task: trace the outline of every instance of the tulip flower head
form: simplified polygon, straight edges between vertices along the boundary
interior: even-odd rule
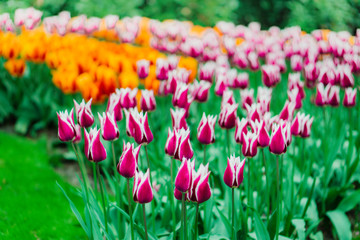
[[[176,151],[175,149],[174,159],[181,160],[185,158],[187,159],[191,159],[192,158],[194,153],[190,142],[190,130],[188,129],[186,130],[182,128],[183,129],[178,130],[175,130],[176,138],[177,142],[176,147],[177,145]]]
[[[143,112],[138,112],[136,108],[132,108],[134,109],[125,110],[126,120],[126,126],[127,130],[126,131],[128,135],[129,136],[133,137],[135,141],[139,144],[149,144],[153,139],[153,135],[149,126],[148,120],[147,113],[143,114]]]
[[[261,69],[262,71],[262,78],[263,84],[267,87],[273,87],[281,80],[280,69],[278,66],[274,65],[263,65]]]
[[[255,134],[257,133],[247,132],[247,134],[243,133],[243,137],[242,152],[245,157],[251,158],[257,155],[257,140],[258,136]]]
[[[272,126],[272,132],[270,140],[269,149],[271,153],[278,155],[280,155],[286,152],[287,144],[286,146],[287,140],[285,134],[286,129],[280,124],[278,124],[274,123]]]
[[[357,92],[356,88],[352,89],[353,88],[346,88],[345,91],[345,93],[343,101],[343,105],[346,107],[351,107],[355,106],[356,102],[356,98]]]
[[[311,117],[308,115],[306,115],[301,122],[301,136],[302,138],[306,138],[310,137],[311,132],[311,128],[313,121],[313,117],[309,118]]]
[[[120,103],[122,108],[128,109],[133,108],[137,106],[137,102],[136,97],[138,90],[137,88],[132,89],[128,88],[122,88],[120,89],[116,89],[116,93],[120,96]]]
[[[241,90],[240,93],[242,104],[242,108],[246,109],[246,104],[250,106],[254,103],[254,89],[243,89],[245,90]]]
[[[85,149],[85,154],[88,160],[94,162],[99,162],[105,160],[107,156],[106,150],[100,140],[100,128],[99,131],[96,127],[91,129],[90,128],[89,134],[86,129],[84,129],[84,133],[85,145],[84,143]]]
[[[188,89],[189,89],[188,85],[187,85],[183,83],[178,83],[176,89],[176,90],[173,96],[172,100],[173,106],[181,108],[185,108],[187,106],[188,102]]]
[[[328,100],[328,94],[330,87],[330,85],[327,85],[325,88],[324,85],[321,83],[320,82],[317,86],[317,90],[316,94],[315,103],[317,106],[323,106],[327,104]]]
[[[222,96],[221,106],[224,106],[225,104],[229,104],[231,105],[235,103],[234,94],[233,96],[233,91],[229,90],[225,90]]]
[[[80,104],[78,104],[75,99],[74,101],[75,109],[78,123],[81,127],[86,128],[92,126],[92,125],[94,122],[94,117],[92,113],[91,108],[92,99],[90,99],[86,104],[84,98]]]
[[[107,141],[113,141],[118,139],[120,134],[119,131],[116,121],[114,113],[111,113],[107,112],[102,114],[98,113],[99,121],[100,119],[101,128],[102,138]]]
[[[138,164],[138,159],[141,145],[135,148],[133,144],[129,143],[129,142],[125,144],[125,141],[123,144],[123,151],[119,159],[119,162],[117,166],[117,170],[120,175],[126,178],[131,178],[135,175]]]
[[[236,142],[240,144],[243,144],[244,138],[244,134],[247,134],[248,130],[247,131],[248,121],[246,118],[243,118],[240,120],[239,116],[236,120],[235,137]]]
[[[292,121],[295,109],[295,103],[293,102],[286,101],[284,106],[282,110],[279,115],[279,119],[281,119],[285,121]]]
[[[146,112],[149,111],[154,111],[156,108],[156,102],[153,90],[142,90],[141,93],[140,106],[142,110]]]
[[[156,77],[157,79],[162,81],[163,80],[167,80],[168,78],[169,65],[167,60],[166,59],[158,58],[156,61]]]
[[[150,173],[148,168],[145,174],[144,174],[140,171],[141,172],[136,171],[134,180],[133,195],[133,200],[138,203],[143,204],[151,202],[153,199],[153,192],[150,181]]]
[[[192,172],[191,183],[190,188],[187,194],[187,199],[193,202],[202,203],[208,200],[211,196],[211,189],[208,180],[210,173],[208,169],[208,164],[204,166],[203,164],[200,164],[198,171],[196,171],[193,167]]]
[[[122,111],[120,99],[120,95],[116,93],[112,93],[109,98],[106,112],[113,113],[114,113],[116,121],[118,121],[122,120],[123,116]]]
[[[328,92],[328,94],[327,99],[328,99],[327,103],[331,106],[335,107],[339,106],[340,102],[340,87],[338,86],[331,86]]]
[[[58,136],[61,141],[65,142],[74,140],[77,134],[76,133],[76,129],[73,116],[73,110],[72,108],[69,114],[67,110],[66,110],[63,112],[59,111],[61,112],[57,113],[58,121]],[[81,133],[80,136],[81,138]]]
[[[243,181],[244,168],[246,159],[242,161],[240,161],[240,157],[235,157],[233,154],[231,157],[227,159],[227,167],[226,167],[223,179],[226,185],[230,187],[231,188],[236,188],[240,186],[240,185]]]
[[[205,144],[211,144],[215,142],[215,125],[217,117],[217,116],[210,115],[206,116],[205,113],[203,113],[202,118],[199,124],[197,131],[197,137],[200,143]]]
[[[79,124],[76,124],[75,127],[75,137],[72,141],[74,142],[72,143],[77,143],[81,142],[82,136],[81,132],[81,128]]]
[[[184,158],[182,161],[181,165],[179,168],[177,175],[175,179],[175,188],[179,191],[183,193],[187,193],[190,188],[192,180],[192,173],[193,165],[189,159]]]
[[[178,108],[174,110],[172,109],[170,109],[171,116],[172,120],[172,123],[173,129],[177,129],[177,130],[182,128],[187,129],[188,127],[187,123],[186,122],[186,110],[181,108]]]
[[[257,143],[258,147],[263,148],[269,146],[270,141],[270,137],[268,132],[266,124],[264,120],[262,120],[259,122],[256,120],[255,122],[251,122],[250,124],[255,126],[252,127],[255,132],[257,136]]]
[[[136,62],[137,68],[137,73],[139,77],[139,78],[143,79],[147,77],[149,74],[150,65],[150,61],[149,61],[145,59],[141,59],[143,60],[139,60]]]
[[[191,94],[195,101],[201,102],[205,102],[208,100],[209,90],[212,84],[206,81],[201,81],[199,82],[195,81],[190,87],[189,89]]]
[[[245,104],[245,107],[247,111],[247,117],[249,121],[255,121],[253,122],[257,121],[255,120],[260,121],[261,118],[260,111],[261,113],[260,109],[260,105],[254,103],[250,106],[247,104]]]
[[[235,127],[236,121],[236,112],[238,105],[239,104],[224,104],[226,105],[222,106],[221,111],[219,115],[219,119],[218,122],[221,128],[228,129]]]
[[[214,62],[208,61],[208,62],[201,64],[200,63],[199,70],[199,80],[203,80],[205,81],[212,82],[213,75],[215,71],[216,65]]]
[[[177,143],[178,145],[177,135],[175,131],[177,130],[170,131],[172,130],[169,127],[168,132],[168,137],[165,146],[165,153],[170,156],[174,156],[176,151],[178,147]]]
[[[221,74],[216,77],[215,92],[215,94],[219,96],[222,96],[225,90],[227,89],[228,85],[227,81],[227,77]]]

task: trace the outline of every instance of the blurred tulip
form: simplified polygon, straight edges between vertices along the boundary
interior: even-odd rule
[[[106,150],[100,140],[100,128],[98,131],[96,127],[91,129],[90,130],[89,134],[85,128],[84,131],[84,136],[85,142],[84,146],[85,150],[85,154],[88,160],[94,162],[99,162],[105,160],[107,156]]]
[[[298,88],[296,88],[298,87],[294,88],[290,91],[288,91],[288,98],[290,102],[294,103],[294,109],[297,110],[301,108],[302,106],[302,100],[301,95]]]
[[[74,142],[72,143],[77,143],[81,142],[82,137],[81,128],[79,124],[76,124],[75,127],[75,137],[72,141]]]
[[[300,72],[302,70],[303,60],[301,56],[297,55],[293,55],[290,60],[291,64],[291,66],[292,70],[296,72]]]
[[[331,86],[328,92],[328,98],[327,96],[328,101],[327,103],[332,106],[335,107],[339,106],[340,104],[340,87],[336,86]]]
[[[243,144],[244,140],[244,135],[246,135],[248,131],[247,128],[248,124],[248,120],[246,118],[242,118],[240,122],[240,120],[239,116],[236,120],[235,137],[236,142],[240,144]]]
[[[170,127],[168,130],[168,135],[167,140],[165,146],[165,153],[170,156],[174,156],[175,155],[175,151],[176,151],[178,147],[177,143],[178,144],[176,132],[175,132],[176,130],[171,131]]]
[[[57,113],[58,121],[58,136],[60,140],[65,142],[74,140],[76,136],[76,129],[73,116],[73,110],[72,108],[69,114],[67,110],[66,110],[63,112],[61,112],[61,111]]]
[[[123,143],[123,151],[119,159],[119,162],[117,166],[117,170],[120,175],[126,178],[131,178],[135,176],[136,170],[138,167],[138,159],[141,145],[135,148],[133,144],[129,143],[129,142],[125,144],[125,140]]]
[[[121,106],[120,98],[119,94],[115,93],[113,93],[109,96],[107,108],[106,112],[113,113],[114,113],[116,121],[118,121],[122,120],[123,116]]]
[[[345,93],[343,101],[343,105],[346,107],[351,107],[355,106],[356,102],[356,98],[357,92],[356,88],[352,89],[353,88],[346,88],[345,91]]]
[[[229,90],[225,90],[222,96],[221,107],[222,107],[226,104],[231,104],[229,105],[235,104],[235,101],[233,91]]]
[[[191,94],[195,101],[201,102],[205,102],[208,100],[209,90],[212,84],[206,81],[201,81],[199,82],[195,81],[191,86],[189,90],[190,90]]]
[[[262,78],[263,84],[267,87],[272,87],[276,85],[281,80],[280,69],[278,66],[274,65],[263,65],[261,69],[262,71]]]
[[[132,89],[128,88],[122,88],[120,89],[116,89],[116,93],[120,96],[120,103],[122,108],[128,109],[133,108],[137,106],[137,102],[136,97],[138,90],[137,88]]]
[[[186,159],[190,159],[192,158],[194,154],[190,141],[190,130],[186,130],[182,128],[183,129],[178,130],[175,130],[175,131],[177,142],[176,146],[177,146],[174,156],[174,159],[179,160]]]
[[[310,136],[312,123],[313,123],[313,117],[309,118],[311,117],[308,115],[307,115],[302,119],[301,124],[302,122],[301,129],[301,137],[304,138],[308,138]]]
[[[188,100],[188,91],[189,87],[186,84],[182,83],[178,83],[177,86],[175,93],[173,96],[172,100],[173,106],[181,108],[185,108],[187,106]]]
[[[153,135],[150,129],[148,121],[147,113],[143,114],[143,112],[139,113],[134,107],[133,109],[125,110],[126,120],[126,131],[128,135],[129,136],[133,137],[136,143],[140,144],[144,143],[145,144],[149,144],[153,139]]]
[[[86,128],[92,126],[92,125],[94,122],[94,117],[92,113],[91,108],[92,99],[90,99],[86,104],[84,98],[80,104],[80,105],[74,100],[75,109],[78,123],[81,127]]]
[[[163,80],[167,80],[168,78],[169,65],[167,60],[160,58],[159,57],[156,61],[156,78],[161,81]]]
[[[292,121],[295,109],[295,104],[294,102],[290,102],[287,100],[282,110],[279,115],[279,119],[281,119],[285,121]]]
[[[174,129],[178,130],[182,128],[187,129],[188,127],[186,121],[186,110],[185,110],[181,108],[179,109],[174,109],[176,110],[170,109],[170,111],[172,120],[172,124],[173,128]]]
[[[257,137],[257,143],[258,147],[264,148],[268,146],[269,146],[270,142],[270,138],[266,125],[265,121],[261,120],[259,123],[257,120],[253,123],[255,125],[253,131],[256,133]]]
[[[246,159],[242,161],[240,161],[240,157],[235,157],[233,154],[227,161],[227,167],[226,167],[223,179],[226,185],[230,187],[231,188],[236,188],[240,186],[240,185],[243,181],[244,175],[243,177],[244,172],[244,168]]]
[[[144,79],[149,75],[150,65],[150,61],[145,59],[141,59],[143,60],[138,60],[136,63],[137,69],[137,73],[139,77],[140,78]]]
[[[145,174],[144,174],[140,171],[141,172],[136,171],[134,180],[133,195],[133,200],[138,203],[143,204],[151,202],[153,199],[153,192],[150,181],[150,173],[148,168]]]
[[[355,81],[349,65],[340,65],[338,66],[339,76],[339,81],[342,88],[346,88],[353,87]]]
[[[210,115],[206,116],[204,112],[203,114],[197,130],[197,137],[200,143],[205,144],[211,144],[215,142],[215,125],[217,117],[217,116]]]
[[[216,64],[213,62],[210,61],[203,64],[200,64],[198,71],[199,71],[199,80],[203,80],[205,81],[212,82],[213,75],[216,67]]]
[[[330,90],[330,85],[327,85],[325,88],[323,84],[324,83],[319,83],[317,86],[316,96],[315,103],[318,106],[322,106],[326,105],[328,100],[327,101],[328,94],[329,88]]]
[[[113,141],[118,139],[120,134],[119,131],[114,114],[115,113],[111,113],[107,112],[102,114],[98,113],[99,118],[101,126],[101,128],[102,138],[107,141]]]
[[[253,52],[250,52],[248,55],[248,60],[250,67],[251,70],[255,71],[259,69],[260,65],[258,58],[258,57],[257,53]]]
[[[178,65],[180,58],[178,56],[174,55],[170,55],[170,57],[169,55],[167,59],[168,61],[169,67],[169,71],[176,69]]]
[[[254,103],[254,104],[251,105],[251,106],[247,104],[245,104],[245,107],[247,111],[247,117],[249,121],[251,121],[255,122],[256,120],[259,121],[261,120],[261,117],[259,107],[261,105],[258,105]]]
[[[238,104],[224,104],[226,105],[222,106],[221,111],[219,115],[219,119],[218,122],[221,128],[230,129],[234,127],[235,127],[236,119],[236,113],[238,106]]]
[[[308,63],[304,68],[304,70],[306,82],[307,87],[311,88],[316,85],[315,84],[315,83],[319,75],[319,70],[316,65],[315,63]]]
[[[240,95],[242,104],[242,108],[246,109],[246,104],[250,106],[254,103],[254,89],[245,89],[240,91]]]
[[[257,137],[256,133],[248,132],[245,134],[244,132],[243,135],[242,152],[245,157],[252,158],[257,155]]]
[[[141,95],[140,104],[141,110],[145,111],[154,111],[156,108],[156,102],[153,90],[149,90],[143,89],[145,90],[141,90]]]
[[[223,75],[220,75],[216,77],[215,92],[216,95],[221,96],[222,96],[224,92],[227,88],[227,77]]]

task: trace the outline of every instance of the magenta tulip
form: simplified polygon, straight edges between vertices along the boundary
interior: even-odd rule
[[[177,141],[177,147],[174,155],[174,159],[181,160],[184,158],[189,159],[191,159],[192,158],[194,153],[190,142],[190,130],[188,129],[186,130],[182,128],[182,129],[179,130],[175,130],[176,137]]]
[[[76,124],[75,127],[75,137],[72,141],[74,142],[72,143],[77,143],[81,142],[82,136],[81,132],[81,128],[79,124]]]
[[[209,90],[212,84],[206,81],[201,81],[199,82],[195,81],[190,87],[190,92],[195,101],[201,102],[205,102],[208,100]]]
[[[257,137],[256,133],[248,132],[246,133],[248,134],[243,133],[243,137],[242,152],[245,157],[251,158],[257,155]]]
[[[169,65],[167,60],[166,59],[158,58],[156,61],[156,78],[161,81],[163,80],[167,80],[168,78]]]
[[[235,157],[233,154],[227,161],[227,167],[226,167],[223,179],[226,185],[230,187],[231,188],[236,188],[240,186],[240,185],[243,181],[244,168],[246,159],[242,161],[240,161],[240,157]]]
[[[286,144],[287,140],[285,134],[285,129],[280,125],[282,124],[273,124],[273,129],[270,141],[269,149],[271,153],[278,155],[282,154],[282,153],[286,152]]]
[[[215,142],[215,125],[217,117],[218,116],[209,115],[206,117],[205,113],[203,113],[202,118],[199,124],[197,131],[197,137],[200,143],[205,144],[211,144]]]
[[[247,103],[250,107],[254,102],[254,89],[243,89],[245,90],[241,90],[240,93],[242,105],[242,108],[246,109],[246,105]]]
[[[123,116],[122,111],[120,99],[120,95],[116,93],[112,93],[109,98],[106,112],[113,113],[114,113],[116,121],[118,121],[122,120]]]
[[[116,121],[114,113],[105,112],[107,113],[103,113],[101,117],[100,113],[98,113],[98,114],[101,126],[102,138],[107,141],[113,141],[118,139],[120,134],[119,131]]]
[[[179,109],[174,109],[176,110],[170,109],[170,110],[172,121],[172,123],[173,129],[177,129],[177,130],[182,128],[187,129],[188,127],[186,121],[186,110],[181,108]]]
[[[186,193],[190,188],[192,180],[192,164],[189,159],[184,158],[178,171],[177,175],[175,179],[175,186],[177,190],[183,193]]]
[[[117,170],[120,175],[126,178],[130,178],[134,177],[138,164],[138,159],[141,145],[135,148],[133,144],[129,143],[129,142],[125,144],[125,141],[123,144],[123,151],[119,159],[119,162],[117,166]]]
[[[86,128],[92,126],[92,125],[94,122],[94,117],[92,113],[91,108],[92,99],[90,99],[86,104],[84,98],[80,104],[78,104],[75,99],[74,101],[75,109],[78,123],[81,127]]]
[[[150,129],[148,121],[147,113],[143,114],[143,112],[139,113],[136,108],[132,108],[134,109],[125,110],[126,120],[126,131],[128,135],[129,136],[133,137],[135,141],[139,144],[149,144],[153,139],[153,135]]]
[[[58,121],[58,136],[60,140],[65,142],[69,141],[73,141],[76,137],[76,129],[74,121],[73,113],[73,109],[72,108],[69,114],[67,110],[66,110],[63,112],[59,111],[61,112],[57,113]]]
[[[134,180],[133,195],[133,200],[138,203],[143,204],[151,202],[153,199],[153,192],[150,181],[150,173],[148,168],[145,174],[144,174],[140,171],[141,172],[136,171]]]
[[[338,86],[331,86],[328,92],[328,96],[327,97],[328,101],[328,105],[330,105],[334,107],[336,107],[340,105],[340,87]]]
[[[246,118],[242,118],[240,122],[240,120],[239,116],[236,120],[235,137],[236,142],[240,144],[243,144],[243,138],[244,134],[248,134],[247,133],[248,120]]]
[[[188,102],[188,89],[189,89],[188,85],[179,82],[177,85],[176,90],[173,96],[172,101],[173,106],[181,108],[185,108],[187,106]]]
[[[90,130],[89,134],[86,129],[84,129],[84,133],[85,145],[84,143],[85,150],[85,154],[88,160],[94,162],[99,162],[105,160],[107,156],[106,150],[100,140],[100,128],[98,131],[96,127],[91,129]]]
[[[138,60],[136,63],[137,69],[137,73],[139,77],[139,78],[143,79],[147,77],[149,75],[150,61],[149,61],[145,59],[141,59],[143,60]]]
[[[226,105],[222,106],[221,111],[219,115],[219,119],[218,122],[221,128],[230,129],[234,127],[235,127],[236,121],[236,112],[238,105],[239,104],[224,104]]]
[[[165,146],[165,153],[170,156],[174,156],[176,151],[178,147],[177,143],[178,144],[176,132],[175,132],[176,130],[171,131],[170,127],[168,130],[168,137]]]
[[[142,90],[141,93],[140,106],[142,110],[146,112],[150,111],[154,111],[156,108],[156,102],[153,90]]]
[[[356,88],[352,89],[353,88],[346,88],[345,91],[345,93],[343,101],[343,105],[346,107],[351,107],[355,106],[356,102],[356,98],[357,92]]]
[[[199,80],[203,80],[205,81],[212,82],[213,75],[216,67],[216,64],[213,62],[210,61],[203,64],[200,64],[199,69]]]

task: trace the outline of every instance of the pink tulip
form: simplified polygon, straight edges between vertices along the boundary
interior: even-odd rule
[[[288,88],[290,91],[294,89],[295,88],[297,88],[302,100],[305,97],[304,84],[300,79],[300,73],[290,73],[288,77]]]
[[[143,204],[151,202],[153,199],[153,192],[150,181],[150,173],[148,168],[145,174],[144,174],[140,171],[141,172],[136,171],[134,180],[133,195],[133,200],[138,203]]]
[[[170,131],[172,130],[169,127],[168,132],[168,137],[165,146],[165,153],[170,156],[174,156],[176,151],[178,147],[177,143],[178,145],[177,135],[175,131],[177,130]]]
[[[239,116],[236,120],[235,137],[236,142],[240,144],[243,144],[244,140],[244,134],[246,135],[248,131],[247,128],[248,124],[248,120],[246,118],[242,118],[240,122],[240,120]]]
[[[143,60],[139,60],[136,62],[137,68],[137,73],[139,77],[139,78],[143,79],[147,77],[149,74],[150,65],[150,61],[149,61],[145,59],[141,59]]]
[[[248,64],[248,60],[245,52],[243,51],[238,51],[240,50],[236,51],[235,51],[234,55],[232,61],[233,59],[234,64],[240,68],[244,69],[246,68]]]
[[[331,84],[335,84],[336,76],[334,71],[334,67],[333,66],[323,65],[320,68],[320,73],[318,78],[319,82],[325,84],[323,85]]]
[[[138,164],[138,159],[141,145],[135,148],[134,144],[128,143],[123,142],[123,151],[119,159],[119,162],[117,166],[117,170],[120,175],[126,178],[131,178],[135,175]]]
[[[218,116],[209,115],[206,117],[205,113],[203,113],[202,118],[199,124],[197,131],[197,137],[200,143],[205,144],[211,144],[215,142],[215,125],[217,117]]]
[[[249,86],[249,74],[245,72],[243,73],[239,73],[233,84],[231,86],[232,88],[236,88],[245,89]]]
[[[322,82],[317,85],[317,89],[315,103],[318,106],[323,106],[327,104],[328,100],[327,101],[328,94],[329,88],[330,90],[330,85],[327,85],[325,88]]]
[[[264,85],[268,87],[272,87],[276,85],[281,80],[280,69],[278,66],[274,65],[263,65],[261,69],[262,71],[262,80]]]
[[[301,95],[298,88],[296,88],[298,87],[294,88],[290,91],[288,91],[288,98],[290,102],[294,103],[294,107],[296,111],[297,110],[301,108],[302,106],[302,100]]]
[[[168,81],[161,81],[158,89],[158,96],[166,96],[170,94],[170,93],[167,86],[168,85]]]
[[[290,60],[291,62],[291,66],[292,70],[296,72],[300,72],[302,70],[303,60],[301,56],[299,55],[293,55]]]
[[[248,55],[248,60],[250,67],[250,69],[254,71],[258,70],[260,66],[257,53],[253,52],[250,52]]]
[[[141,90],[141,94],[140,105],[141,109],[146,112],[149,111],[154,111],[156,108],[156,102],[153,90],[149,90],[143,89],[145,90]]]
[[[185,158],[187,159],[191,159],[192,158],[194,154],[190,141],[190,130],[188,129],[186,130],[182,128],[183,129],[177,130],[175,130],[175,131],[177,142],[176,146],[177,146],[174,156],[174,159],[182,161],[181,160]]]
[[[189,159],[183,158],[185,159],[182,159],[181,165],[178,171],[177,175],[175,179],[175,188],[179,191],[183,193],[187,193],[190,188],[192,180],[192,171],[193,167],[192,164]]]
[[[272,131],[269,148],[270,152],[274,154],[279,155],[286,152],[287,145],[286,144],[287,140],[285,134],[285,129],[280,125],[282,124],[273,124]]]
[[[317,79],[319,75],[319,70],[316,64],[314,63],[308,63],[304,68],[304,70],[306,82],[307,87],[312,87],[314,86]]]
[[[106,112],[113,113],[114,113],[116,121],[118,121],[122,120],[123,116],[122,111],[120,99],[120,95],[116,93],[112,93],[109,98]]]
[[[212,82],[213,75],[216,67],[216,64],[213,62],[210,61],[203,64],[200,64],[199,69],[199,80],[203,80],[205,81]]]
[[[85,148],[85,154],[88,160],[94,162],[99,162],[105,160],[107,156],[106,150],[100,140],[100,128],[98,131],[96,127],[91,129],[90,130],[89,134],[86,129],[84,129],[84,133],[85,137],[84,136],[85,142],[84,146]]]
[[[295,104],[294,102],[290,102],[287,100],[282,110],[279,115],[279,119],[281,119],[285,121],[292,121],[295,109]]]
[[[120,103],[122,108],[128,109],[133,108],[137,106],[137,102],[136,97],[138,90],[137,88],[132,89],[128,88],[125,89],[123,88],[119,89],[116,89],[116,93],[120,96]]]
[[[187,194],[187,199],[190,201],[199,203],[199,204],[204,202],[208,200],[211,196],[211,189],[208,180],[210,173],[208,170],[208,164],[204,166],[203,164],[200,164],[198,171],[196,173],[195,169],[192,169],[192,179],[191,183],[190,188]]]
[[[234,98],[233,91],[229,90],[225,90],[222,96],[221,107],[225,105],[226,104],[231,104],[229,105],[235,104],[235,100]]]
[[[221,111],[219,115],[219,119],[218,122],[221,128],[230,129],[234,127],[235,127],[236,119],[236,113],[238,106],[238,104],[224,104],[226,105],[222,106]]]
[[[65,142],[74,140],[76,136],[76,129],[73,116],[73,110],[72,108],[69,114],[67,110],[66,110],[63,112],[59,111],[61,112],[57,113],[58,121],[58,136],[60,140]]]
[[[339,76],[339,81],[342,88],[346,88],[353,87],[355,82],[354,79],[353,75],[351,71],[351,67],[348,65],[340,65],[338,66]]]
[[[251,158],[257,155],[257,136],[256,134],[251,132],[247,132],[247,134],[243,133],[243,139],[242,148],[242,152],[245,157]]]
[[[170,109],[170,111],[172,120],[172,124],[173,128],[174,129],[178,130],[182,128],[187,129],[188,127],[186,121],[186,110],[181,108],[179,109],[174,109],[176,110]]]
[[[226,167],[223,179],[225,183],[225,184],[231,188],[236,188],[240,186],[240,185],[243,181],[244,168],[246,159],[242,161],[240,161],[240,157],[235,157],[233,154],[227,161],[227,167]]]
[[[352,89],[353,88],[346,88],[345,91],[345,93],[343,101],[343,105],[346,107],[351,107],[355,106],[356,102],[356,98],[357,92],[356,88]]]
[[[304,115],[299,112],[298,112],[294,119],[293,119],[291,127],[291,134],[295,136],[300,136],[301,134],[301,125]]]
[[[169,71],[176,69],[178,66],[178,65],[180,58],[178,56],[174,55],[170,55],[170,57],[169,55],[167,59],[168,61],[169,67]]]
[[[75,137],[72,141],[74,142],[72,143],[77,143],[81,142],[82,136],[81,132],[81,128],[79,124],[76,124],[75,127]]]
[[[245,107],[247,111],[247,117],[249,121],[251,121],[255,122],[256,120],[259,121],[260,121],[261,118],[259,105],[258,105],[254,103],[250,106],[247,104],[245,104]]]
[[[181,108],[185,108],[187,106],[188,102],[188,89],[189,89],[188,85],[187,85],[183,83],[178,83],[177,86],[175,93],[173,96],[172,100],[173,106]]]
[[[108,16],[104,16],[106,17],[104,18],[107,29],[114,29],[116,24],[119,19],[120,18],[116,15],[106,15]]]
[[[311,117],[308,115],[304,116],[301,122],[302,126],[301,124],[301,137],[304,138],[308,138],[310,136],[312,123],[313,123],[313,117],[309,118]]]
[[[128,135],[129,136],[133,137],[135,141],[139,144],[149,144],[153,139],[153,135],[150,129],[148,121],[147,113],[143,114],[143,112],[139,113],[136,108],[132,108],[134,109],[125,110],[126,120],[126,131]]]
[[[245,89],[240,91],[240,95],[242,104],[242,108],[246,109],[246,104],[250,106],[254,103],[254,89]]]
[[[332,106],[334,107],[339,106],[340,102],[340,87],[336,86],[331,86],[328,92],[327,100],[328,98],[328,100],[327,104]]]
[[[227,77],[223,75],[218,75],[216,78],[215,90],[215,94],[219,96],[222,96],[224,92],[227,88],[228,87],[227,84]]]
[[[92,99],[90,99],[86,104],[84,98],[80,104],[80,105],[74,100],[75,109],[78,123],[81,127],[86,128],[91,126],[94,122],[94,117],[92,113],[91,108]]]
[[[167,60],[166,59],[158,58],[156,62],[156,78],[161,81],[163,80],[167,80],[168,78],[169,65]]]
[[[257,143],[258,147],[264,148],[270,145],[270,138],[265,121],[261,120],[259,123],[257,120],[254,122],[250,122],[253,123],[255,126],[253,128],[257,136]]]
[[[195,81],[191,86],[189,90],[190,90],[191,94],[195,101],[201,102],[205,102],[208,100],[209,90],[212,84],[206,81],[201,81],[199,82]]]
[[[114,113],[105,112],[101,116],[99,112],[98,114],[101,126],[101,130],[103,139],[107,141],[113,141],[118,139],[120,134],[119,131],[114,114]]]

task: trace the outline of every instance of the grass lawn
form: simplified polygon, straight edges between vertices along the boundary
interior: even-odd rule
[[[74,194],[75,190],[64,181],[53,169],[49,163],[46,148],[46,137],[35,141],[0,131],[0,238],[1,239],[84,239],[86,238],[81,227],[72,213],[67,200],[57,185],[56,180],[65,189],[75,203],[80,205],[82,200]]]

